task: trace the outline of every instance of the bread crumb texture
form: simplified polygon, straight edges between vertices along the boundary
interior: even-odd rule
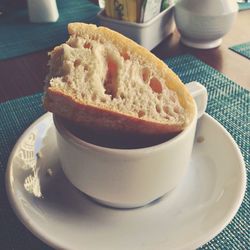
[[[127,115],[133,117],[163,124],[185,124],[187,119],[185,107],[186,103],[180,98],[183,98],[183,93],[178,95],[178,89],[176,92],[176,86],[167,85],[169,74],[174,74],[166,65],[148,51],[121,35],[102,27],[97,28],[95,25],[85,25],[85,32],[82,28],[77,31],[75,26],[69,27],[69,31],[71,35],[67,42],[55,48],[50,54],[48,82],[48,87],[58,91],[72,98],[78,103],[95,107]],[[183,85],[177,76],[173,81],[178,81]]]

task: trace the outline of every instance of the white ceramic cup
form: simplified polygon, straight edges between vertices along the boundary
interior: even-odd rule
[[[187,171],[191,155],[195,133],[197,120],[205,111],[207,103],[207,91],[202,85],[196,82],[187,84],[198,105],[195,117],[188,127],[175,137],[165,142],[149,147],[134,149],[116,149],[99,146],[86,142],[72,134],[64,125],[60,118],[54,116],[54,121],[57,132],[57,140],[60,159],[64,173],[71,183],[80,190],[97,201],[108,206],[123,208],[130,208],[139,207],[147,204],[162,196],[176,187],[180,182]]]

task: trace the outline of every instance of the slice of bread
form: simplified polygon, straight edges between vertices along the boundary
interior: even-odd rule
[[[160,60],[146,49],[120,34],[109,29],[89,24],[79,23],[72,23],[68,25],[70,37],[67,42],[54,48],[50,55],[49,67],[50,71],[46,80],[44,103],[45,108],[55,114],[81,125],[112,131],[157,135],[177,133],[183,130],[193,119],[195,112],[195,105],[192,97],[177,75]]]

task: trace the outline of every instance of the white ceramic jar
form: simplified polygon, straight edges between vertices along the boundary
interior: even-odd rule
[[[236,18],[238,10],[238,6],[236,0],[177,0],[175,7],[175,17],[176,25],[181,35],[181,39],[182,43],[188,46],[196,48],[205,49],[213,48],[218,46],[222,43],[222,38],[225,34],[229,32]]]

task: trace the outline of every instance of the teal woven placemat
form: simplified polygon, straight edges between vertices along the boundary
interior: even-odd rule
[[[237,4],[239,5],[239,10],[242,11],[240,10],[245,10],[250,9],[250,2],[244,2],[246,3],[241,3]]]
[[[246,58],[250,59],[250,42],[246,42],[248,43],[245,43],[237,45],[230,47],[230,49],[241,55],[246,57]]]
[[[61,43],[67,39],[67,24],[70,22],[74,22],[78,21],[90,23],[95,22],[96,15],[100,8],[87,0],[73,0],[69,1],[65,0],[57,0],[57,2],[59,13],[59,20],[54,23],[35,24],[29,22],[27,9],[19,10],[3,17],[0,20],[0,59],[5,59],[26,54],[44,49],[49,48],[57,44]]]
[[[187,55],[168,59],[166,63],[177,73],[178,73],[184,82],[189,82],[195,80],[201,82],[208,89],[209,97],[207,112],[220,122],[232,135],[238,144],[244,157],[249,172],[250,164],[250,154],[249,150],[250,144],[249,132],[250,102],[250,93],[243,89],[221,74],[192,56]],[[30,96],[0,104],[0,115],[1,119],[0,128],[0,195],[1,199],[0,206],[0,248],[18,250],[29,249],[44,250],[51,249],[33,236],[18,220],[13,213],[10,207],[5,193],[4,182],[4,175],[9,154],[16,141],[26,128],[35,120],[44,113],[41,103],[41,94]],[[249,190],[250,182],[248,178],[248,189],[240,209],[231,223],[216,237],[200,249],[231,249],[249,249],[250,233],[248,229],[250,214]]]

